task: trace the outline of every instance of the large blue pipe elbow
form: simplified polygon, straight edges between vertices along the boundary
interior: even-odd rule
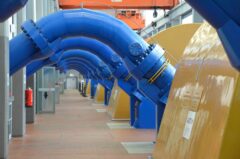
[[[239,43],[240,39],[240,1],[238,0],[185,0],[203,16],[217,31],[220,38],[226,51],[231,63],[236,69],[240,71],[240,47]]]
[[[109,47],[103,43],[95,39],[90,38],[86,37],[71,37],[73,38],[69,38],[63,39],[59,45],[58,49],[59,52],[54,54],[54,55],[45,60],[33,62],[27,66],[27,76],[29,76],[45,65],[47,65],[51,63],[55,63],[60,59],[62,55],[61,51],[65,50],[80,49],[86,51],[88,51],[97,56],[104,62],[108,65],[111,71],[114,76],[115,77],[125,83],[125,84],[122,88],[127,94],[131,95],[134,90],[137,86],[137,83],[135,79],[131,76],[130,75],[125,65],[119,56]]]
[[[0,22],[4,22],[6,20],[20,9],[23,7],[24,7],[28,0],[1,0],[0,3]]]
[[[107,64],[116,78],[124,78],[128,75],[128,71],[120,57],[109,47],[105,44],[95,39],[90,38],[86,37],[74,37],[72,38],[67,38],[63,40],[62,41],[59,49],[62,50],[79,49],[88,51],[97,56],[104,62]]]
[[[112,48],[124,61],[132,75],[137,79],[138,79],[141,91],[155,102],[161,104],[166,102],[172,81],[176,69],[171,65],[167,63],[167,61],[164,57],[164,52],[160,47],[149,45],[130,28],[127,25],[113,17],[103,13],[82,9],[80,10],[67,10],[58,12],[45,17],[35,24],[32,22],[28,22],[23,25],[24,34],[27,37],[22,37],[23,35],[18,35],[22,38],[25,38],[22,46],[15,47],[14,50],[10,49],[10,57],[17,54],[19,52],[27,52],[33,57],[38,57],[40,52],[42,56],[46,57],[51,55],[53,52],[51,45],[57,39],[72,36],[85,36],[97,39]],[[22,66],[31,60],[28,59],[31,56],[26,56],[23,61],[18,59],[11,63],[11,69],[17,66]],[[32,47],[27,46],[26,44],[32,44]],[[28,48],[37,48],[37,50],[30,49]],[[10,45],[13,46],[14,42]]]

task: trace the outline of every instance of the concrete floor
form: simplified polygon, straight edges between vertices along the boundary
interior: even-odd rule
[[[111,121],[107,113],[98,113],[95,109],[101,109],[103,106],[92,104],[92,100],[81,97],[77,91],[66,91],[64,95],[61,98],[61,104],[56,106],[56,114],[46,114],[38,115],[35,124],[27,126],[27,133],[24,138],[13,138],[9,146],[10,149],[9,154],[9,159],[145,159],[151,154],[128,154],[127,152],[121,144],[121,142],[148,141],[155,141],[155,133],[151,130],[119,129],[111,129],[105,124]]]

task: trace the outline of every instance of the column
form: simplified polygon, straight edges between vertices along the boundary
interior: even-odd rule
[[[34,123],[35,119],[36,109],[36,74],[33,74],[33,75],[27,78],[27,88],[31,88],[33,91],[33,106],[31,107],[27,107],[26,110],[26,123]],[[31,19],[35,21],[36,21],[37,17],[36,10],[36,0],[29,0],[26,7],[26,17],[27,19]],[[39,15],[38,15],[39,17],[41,16]]]
[[[20,70],[13,75],[13,94],[14,98],[13,107],[13,126],[12,133],[13,137],[20,137],[24,136],[26,129],[26,116],[25,99],[26,79],[26,69],[24,68]],[[22,23],[26,20],[26,7],[22,8],[17,14],[17,33],[20,33],[21,31],[20,26],[21,28]]]
[[[0,80],[0,88],[1,92],[0,99],[0,159],[6,159],[8,154],[8,120],[9,108],[8,104],[9,96],[9,40],[8,35],[9,37],[9,23],[7,22],[3,22],[5,23],[0,23],[0,75],[1,73]]]

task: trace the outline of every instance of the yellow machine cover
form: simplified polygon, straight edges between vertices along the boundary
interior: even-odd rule
[[[98,84],[96,92],[94,99],[95,102],[98,103],[99,103],[103,104],[104,102],[105,89],[104,88],[102,85]]]
[[[166,52],[165,55],[170,61],[173,66],[174,66],[181,60],[184,50],[188,44],[193,35],[197,30],[200,26],[202,24],[185,24],[181,25],[175,26],[160,32],[154,36],[147,40],[149,44],[150,43],[157,44],[164,48]]]
[[[89,81],[87,85],[87,87],[86,94],[89,95],[90,95],[91,89],[91,82]],[[86,80],[85,83],[86,85]]]
[[[189,44],[185,50],[181,61],[178,67],[172,86],[162,121],[160,130],[155,148],[153,154],[153,159],[240,159],[240,129],[239,125],[240,117],[240,90],[239,73],[230,64],[222,45],[216,32],[209,24],[203,24],[197,31],[192,38]]]
[[[118,83],[116,79],[114,85],[114,86],[112,90],[111,96],[108,108],[108,113],[112,118],[114,120],[129,120],[130,116],[130,98],[118,85]]]

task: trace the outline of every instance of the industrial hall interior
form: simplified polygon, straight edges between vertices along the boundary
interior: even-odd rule
[[[240,0],[0,0],[0,159],[240,159],[240,23]]]

